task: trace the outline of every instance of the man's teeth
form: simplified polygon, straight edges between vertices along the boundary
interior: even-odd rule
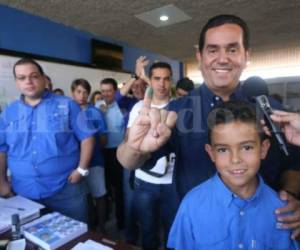
[[[214,70],[218,73],[225,73],[229,72],[229,69],[216,69]]]
[[[233,170],[232,173],[235,174],[241,174],[245,172],[247,170]]]

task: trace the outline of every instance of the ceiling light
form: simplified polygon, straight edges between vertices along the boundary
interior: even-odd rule
[[[191,17],[189,16],[180,9],[174,5],[170,4],[171,5],[166,5],[159,8],[158,8],[135,15],[137,18],[157,28],[167,26],[186,21],[191,20]]]
[[[161,17],[160,15],[160,20],[162,21],[166,21],[170,18],[166,15],[162,15]]]

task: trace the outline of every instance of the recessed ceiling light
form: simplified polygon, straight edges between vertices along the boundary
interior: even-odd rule
[[[171,25],[185,21],[191,20],[191,17],[175,6],[171,4],[164,6],[148,11],[135,15],[137,18],[157,28]],[[169,18],[164,21],[163,21],[166,17]]]
[[[162,21],[166,21],[170,18],[166,15],[162,15],[161,17],[160,15],[160,20]]]

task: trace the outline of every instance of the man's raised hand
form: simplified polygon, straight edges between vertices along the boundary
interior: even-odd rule
[[[128,139],[127,144],[133,149],[142,153],[150,153],[155,151],[165,144],[170,137],[172,128],[176,125],[177,114],[175,112],[162,109],[160,110],[156,108],[151,108],[152,94],[152,89],[148,87],[146,91],[145,96],[143,102],[143,106],[137,118],[129,130]]]

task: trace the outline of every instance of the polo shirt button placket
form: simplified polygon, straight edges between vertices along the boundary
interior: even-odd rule
[[[245,214],[243,210],[240,211],[240,216],[243,216]]]
[[[241,243],[239,243],[238,246],[239,249],[243,249],[244,247],[245,246]]]

